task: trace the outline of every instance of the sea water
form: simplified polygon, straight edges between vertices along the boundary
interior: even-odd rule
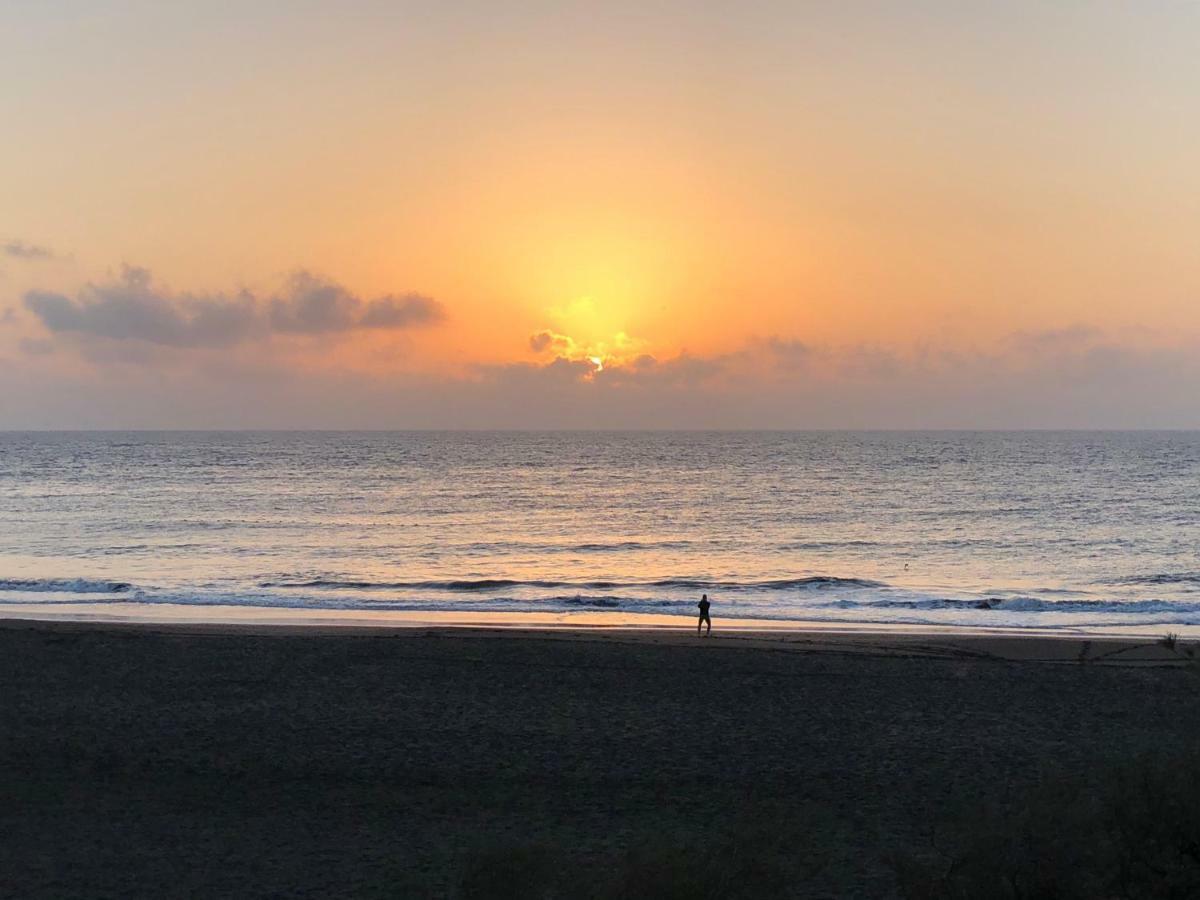
[[[714,618],[921,626],[1055,630],[1200,627],[1200,433],[560,432],[112,433],[0,433],[0,610],[100,613],[108,606],[136,619],[137,610],[187,609],[200,619],[239,609],[322,610],[330,617],[365,611],[449,611],[576,614],[591,611],[692,617],[701,592],[711,595]]]

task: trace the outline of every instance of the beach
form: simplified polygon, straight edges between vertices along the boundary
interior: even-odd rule
[[[743,864],[738,836],[773,839],[774,893],[798,896],[896,896],[898,860],[920,857],[948,823],[987,816],[1050,776],[1083,777],[1117,761],[1187,750],[1200,736],[1200,681],[1184,653],[1149,640],[798,632],[697,636],[688,629],[350,628],[7,622],[0,625],[0,782],[3,786],[1,862],[4,896],[504,896],[504,882],[541,877],[595,885],[622,866],[639,879],[638,854],[717,872]]]

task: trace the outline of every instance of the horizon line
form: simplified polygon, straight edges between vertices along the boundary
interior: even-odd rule
[[[238,427],[180,428],[0,428],[0,434],[101,434],[124,433],[157,434],[408,434],[431,433],[492,434],[554,434],[565,433],[596,434],[750,434],[754,433],[785,434],[823,433],[834,434],[974,433],[979,434],[1020,433],[1120,433],[1127,434],[1150,433],[1200,433],[1200,427],[1040,427],[952,427],[832,428],[827,427],[797,428],[746,427],[738,428],[687,428],[521,427],[479,427],[341,428],[260,428]]]

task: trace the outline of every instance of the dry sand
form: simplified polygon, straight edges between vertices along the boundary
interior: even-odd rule
[[[798,896],[889,896],[895,888],[889,857],[928,843],[932,829],[962,810],[984,814],[1055,770],[1086,771],[1114,758],[1194,746],[1200,734],[1200,679],[1179,654],[1149,641],[855,633],[741,633],[698,640],[691,632],[602,630],[168,627],[0,622],[0,890],[7,896],[447,896],[464,864],[488,848],[535,847],[565,866],[601,872],[632,848],[658,843],[720,847],[720,836],[753,823],[786,832],[793,863],[791,890]]]

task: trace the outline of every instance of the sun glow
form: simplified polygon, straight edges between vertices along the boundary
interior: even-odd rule
[[[549,308],[546,312],[559,331],[570,335],[580,344],[593,345],[602,341],[614,339],[616,335],[624,333],[622,329],[628,316],[627,312],[611,301],[599,303],[590,296],[582,296],[562,305]]]
[[[624,329],[625,311],[610,303],[599,304],[588,295],[564,304],[548,308],[543,312],[555,326],[535,333],[529,337],[530,348],[535,354],[591,363],[597,373],[607,366],[620,365],[647,351],[647,342],[630,336]]]

